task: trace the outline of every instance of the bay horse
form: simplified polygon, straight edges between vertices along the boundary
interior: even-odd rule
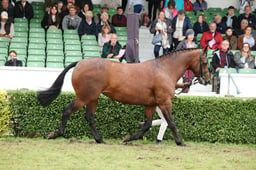
[[[81,60],[70,64],[62,71],[51,87],[47,90],[39,92],[37,98],[41,105],[46,106],[48,105],[60,94],[65,75],[71,68],[75,67],[72,74],[72,84],[75,91],[76,97],[73,102],[65,106],[62,116],[60,127],[56,132],[51,132],[48,137],[51,140],[64,135],[64,132],[67,121],[71,114],[86,105],[85,119],[87,120],[93,135],[97,143],[105,143],[96,128],[94,120],[98,99],[101,93],[110,98],[126,104],[141,105],[145,106],[144,114],[145,118],[145,121],[140,130],[132,136],[126,136],[123,142],[139,139],[151,126],[153,116],[157,106],[160,108],[171,130],[177,145],[184,146],[182,141],[177,134],[176,126],[173,119],[172,112],[172,100],[175,95],[175,86],[177,82],[187,69],[191,69],[198,78],[199,82],[200,83],[205,85],[209,83],[210,85],[210,78],[206,56],[207,49],[202,50],[200,49],[186,49],[175,51],[160,57],[161,58],[154,59],[141,63],[135,63],[131,64],[127,63],[122,63],[101,58],[90,58]]]

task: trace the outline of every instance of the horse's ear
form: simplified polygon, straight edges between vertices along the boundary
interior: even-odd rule
[[[207,54],[208,46],[208,44],[203,50],[203,54]]]

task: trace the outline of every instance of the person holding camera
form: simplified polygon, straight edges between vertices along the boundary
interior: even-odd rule
[[[62,28],[63,30],[70,29],[76,29],[76,30],[78,29],[80,24],[82,20],[77,14],[76,16],[76,10],[75,6],[70,6],[69,9],[69,15],[66,15],[63,19],[62,24]]]
[[[16,51],[12,50],[9,52],[10,60],[6,61],[5,66],[21,66],[22,68],[22,61],[17,59],[17,55]]]

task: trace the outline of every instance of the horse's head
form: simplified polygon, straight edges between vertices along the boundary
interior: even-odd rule
[[[200,48],[200,53],[199,60],[196,65],[196,70],[198,71],[194,71],[196,72],[196,76],[198,80],[199,83],[204,85],[211,84],[210,74],[209,72],[207,56],[207,48],[209,47],[207,47],[203,49],[203,52]],[[197,70],[199,69],[199,71]]]

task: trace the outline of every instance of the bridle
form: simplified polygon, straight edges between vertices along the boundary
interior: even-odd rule
[[[192,83],[195,84],[203,81],[200,80],[204,80],[205,82],[207,81],[205,77],[206,74],[209,73],[209,70],[203,71],[203,65],[209,64],[206,62],[203,62],[203,59],[206,59],[207,62],[207,58],[207,57],[202,56],[202,51],[200,48],[200,58],[199,63],[197,63],[195,67],[199,66],[197,65],[200,64],[199,73],[198,75],[194,75],[198,78]]]

